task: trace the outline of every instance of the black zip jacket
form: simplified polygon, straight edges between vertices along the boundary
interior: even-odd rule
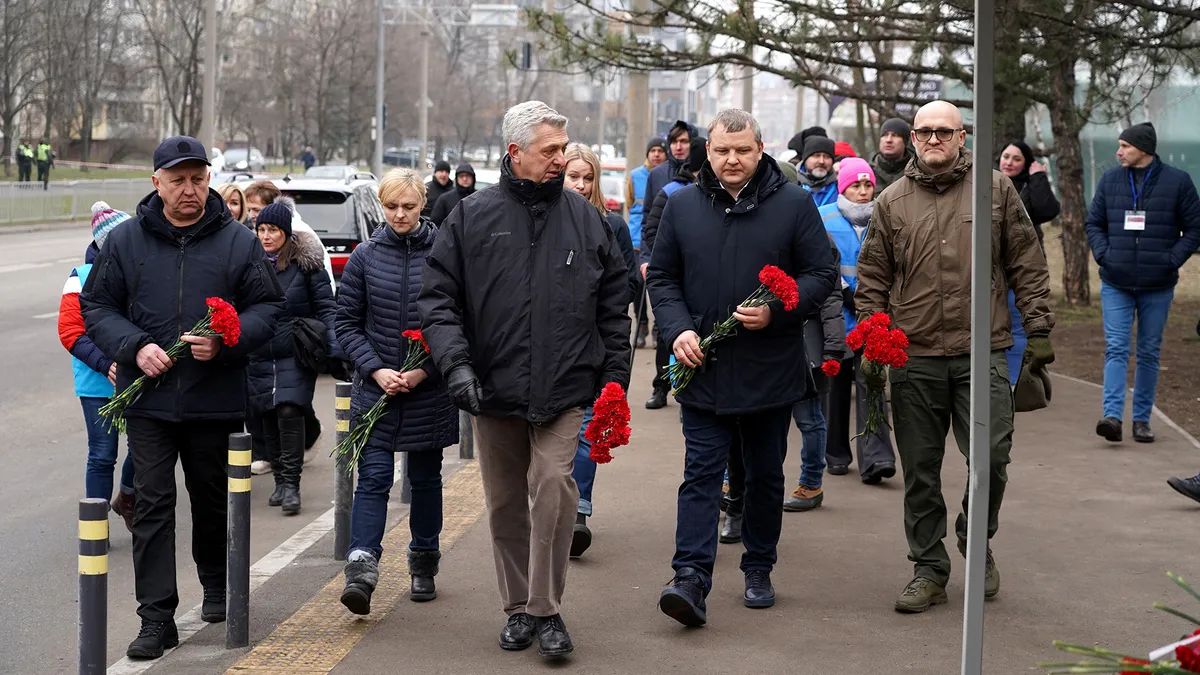
[[[163,216],[163,203],[156,193],[148,196],[137,206],[136,216],[112,230],[79,297],[88,335],[118,363],[117,391],[121,391],[142,374],[136,363],[138,350],[153,342],[166,351],[207,312],[205,299],[216,295],[232,303],[240,314],[241,338],[235,347],[222,346],[216,359],[201,363],[187,356],[180,358],[168,372],[156,379],[127,410],[127,417],[143,417],[171,421],[243,419],[245,401],[245,365],[247,355],[270,340],[283,309],[283,292],[256,236],[232,218],[221,197],[210,188],[202,220],[187,228],[174,228]]]

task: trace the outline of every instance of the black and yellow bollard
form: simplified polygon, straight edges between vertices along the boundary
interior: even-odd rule
[[[338,561],[346,560],[350,539],[350,526],[353,495],[353,476],[348,457],[340,455],[335,457],[334,526],[334,559]],[[347,382],[338,382],[335,386],[335,407],[336,429],[335,441],[338,445],[350,434],[352,384]]]
[[[86,675],[106,673],[107,668],[107,583],[109,534],[108,527],[109,505],[107,500],[98,498],[87,498],[79,501],[79,551],[78,562],[79,584],[79,674]]]
[[[250,550],[251,482],[252,443],[251,436],[243,431],[229,435],[228,468],[227,590],[226,649],[249,646],[249,584]]]

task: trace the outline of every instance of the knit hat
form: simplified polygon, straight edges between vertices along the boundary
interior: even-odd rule
[[[448,161],[443,160],[439,160],[435,165],[435,173],[440,171],[444,171],[448,173],[451,171],[451,167]]]
[[[275,226],[282,231],[289,237],[292,235],[292,225],[293,215],[292,210],[287,204],[279,202],[275,202],[268,205],[260,211],[255,221],[256,225],[270,224]]]
[[[793,150],[798,154],[802,155],[807,139],[812,136],[827,137],[827,132],[823,127],[817,126],[809,127],[794,135],[787,145],[788,148]]]
[[[842,194],[848,187],[862,180],[869,180],[872,185],[877,185],[875,173],[868,162],[858,157],[850,157],[841,162],[838,174],[838,194]]]
[[[98,248],[103,246],[104,240],[115,227],[131,217],[128,213],[116,210],[103,201],[98,201],[91,206],[92,213],[91,228],[93,238]]]
[[[650,151],[656,147],[660,149],[665,153],[667,152],[667,147],[664,139],[656,136],[650,139],[646,146],[645,155],[649,155]]]
[[[898,134],[907,142],[910,137],[911,127],[904,119],[894,117],[884,121],[879,132],[881,137],[889,132]]]
[[[824,136],[810,136],[804,143],[801,162],[805,162],[811,155],[819,153],[824,153],[833,158],[835,153],[835,141]]]
[[[1126,142],[1144,152],[1152,155],[1156,154],[1157,139],[1156,132],[1153,126],[1150,122],[1144,122],[1125,129],[1120,135],[1118,139]]]
[[[837,141],[835,144],[835,148],[833,156],[835,159],[857,157],[857,155],[851,145],[845,141]]]

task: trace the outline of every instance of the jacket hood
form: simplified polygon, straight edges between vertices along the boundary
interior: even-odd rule
[[[687,131],[690,140],[694,141],[702,137],[701,131],[693,125],[683,120],[677,120],[672,126],[668,133],[667,138],[669,139],[670,135],[678,130],[683,130]],[[670,144],[668,139],[666,147],[667,151],[667,161],[671,168],[671,175],[675,175],[679,170],[683,166],[687,163],[688,159],[680,160],[676,159],[670,151]]]
[[[928,168],[919,158],[906,166],[905,175],[922,187],[938,193],[942,193],[963,180],[969,173],[973,163],[972,153],[967,148],[961,148],[959,157],[949,171],[935,174],[930,172]]]
[[[142,227],[148,231],[170,239],[174,239],[174,226],[165,218],[163,201],[157,192],[151,192],[139,202],[136,211]],[[214,190],[209,188],[203,215],[194,226],[195,230],[194,238],[205,236],[220,229],[234,220],[222,197]]]
[[[382,245],[395,247],[408,246],[416,248],[431,247],[433,243],[438,227],[429,219],[421,216],[418,226],[407,234],[403,235],[397,233],[386,223],[377,227],[370,238],[372,242]]]
[[[789,182],[777,165],[775,160],[767,154],[763,153],[756,172],[749,183],[743,189],[736,203],[735,211],[741,213],[749,210],[766,199]],[[733,203],[733,199],[721,184],[710,164],[706,160],[697,177],[697,184],[712,200]]]
[[[502,187],[518,201],[527,206],[538,203],[552,204],[563,196],[564,174],[560,173],[556,178],[542,183],[537,183],[531,180],[517,178],[512,172],[511,165],[511,157],[506,154],[501,163],[501,174],[500,183]]]
[[[456,169],[454,175],[457,176],[458,174],[465,173],[470,174],[475,179],[476,173],[471,164],[464,162],[459,165]]]
[[[275,266],[277,271],[281,272],[291,264],[295,264],[306,273],[310,273],[319,269],[323,269],[324,248],[315,236],[305,231],[294,231],[289,240],[288,244],[281,249],[280,254]]]

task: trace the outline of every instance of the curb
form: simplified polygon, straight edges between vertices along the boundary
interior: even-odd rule
[[[1158,407],[1154,405],[1153,413],[1166,425],[1181,436],[1196,449],[1200,450],[1200,442],[1193,436],[1175,422]],[[1069,381],[1099,389],[1103,389],[1102,385],[1097,384],[1089,381],[1063,374],[1052,372],[1050,374],[1056,377]],[[1128,391],[1132,392],[1132,388]]]

